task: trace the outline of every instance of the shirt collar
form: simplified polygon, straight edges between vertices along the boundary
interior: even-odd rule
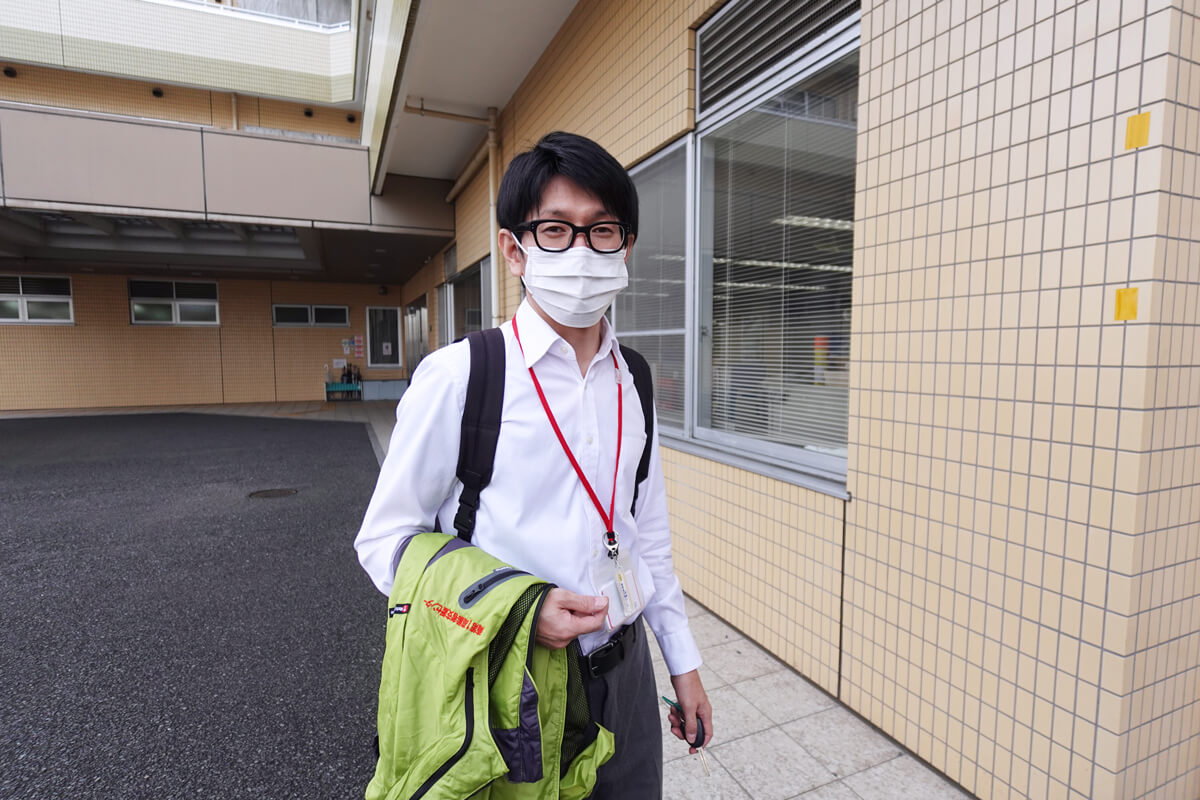
[[[528,299],[523,299],[517,311],[515,318],[520,331],[520,341],[524,356],[525,366],[529,368],[534,366],[553,346],[560,342],[567,344],[565,340],[554,331],[529,303]],[[597,353],[597,358],[608,358],[609,352],[617,350],[617,340],[613,330],[606,317],[602,321],[600,348]],[[573,350],[570,359],[574,360]]]

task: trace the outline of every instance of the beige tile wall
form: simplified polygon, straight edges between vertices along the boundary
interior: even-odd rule
[[[829,692],[836,695],[839,639],[841,557],[844,501],[665,447],[661,449],[674,537],[674,562],[684,590]]]
[[[1157,456],[1148,437],[1157,421],[1191,389],[1155,358],[1155,306],[1171,294],[1152,280],[1168,249],[1165,206],[1185,207],[1164,196],[1163,128],[1179,132],[1160,101],[1171,80],[1170,41],[1191,41],[1195,30],[1177,12],[1142,2],[880,2],[864,4],[860,114],[850,455],[844,700],[979,797],[1196,797],[1197,700],[1195,582],[1194,465],[1187,449]],[[1180,305],[1182,316],[1170,332],[1181,364],[1191,364],[1197,306]],[[1186,485],[1189,501],[1164,504],[1150,523],[1153,477]],[[1143,313],[1133,323],[1114,320],[1117,288],[1138,287]],[[1151,110],[1150,142],[1127,151],[1124,128],[1130,115]],[[1173,545],[1153,544],[1158,559],[1146,562],[1152,527],[1171,532]]]
[[[1130,285],[1140,285],[1137,321],[1125,323],[1125,365],[1145,366],[1129,406],[1132,419],[1130,450],[1139,467],[1133,489],[1138,495],[1131,526],[1137,533],[1126,558],[1112,560],[1113,569],[1122,576],[1120,590],[1129,594],[1130,616],[1118,630],[1126,675],[1120,711],[1123,722],[1108,739],[1122,769],[1106,779],[1125,797],[1200,797],[1200,360],[1200,69],[1200,21],[1195,3],[1174,3],[1172,8],[1147,15],[1141,27],[1146,49],[1141,69],[1142,91],[1136,111],[1150,113],[1150,144],[1138,150],[1137,183],[1149,190],[1135,198],[1135,215],[1146,214],[1145,241],[1156,246],[1153,259],[1130,259]]]
[[[324,365],[341,356],[358,365],[367,379],[405,378],[403,369],[367,369],[366,357],[343,356],[341,339],[366,334],[366,306],[400,306],[399,286],[386,296],[377,295],[377,285],[332,284],[285,281],[222,280],[218,282],[220,326],[159,326],[130,324],[127,277],[79,273],[71,275],[75,325],[0,324],[0,410],[14,410],[310,400],[323,400]],[[271,303],[348,305],[350,328],[273,328]],[[436,300],[431,303],[432,324],[436,325]]]

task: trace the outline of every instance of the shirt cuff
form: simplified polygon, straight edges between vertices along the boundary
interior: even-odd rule
[[[689,628],[685,627],[681,630],[656,636],[670,675],[675,676],[689,672],[698,668],[702,662],[701,655]]]

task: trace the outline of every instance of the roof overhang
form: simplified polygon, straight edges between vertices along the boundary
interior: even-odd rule
[[[486,138],[487,108],[504,108],[576,5],[573,0],[508,0],[502,3],[481,3],[471,0],[424,0],[418,7],[408,48],[393,96],[392,112],[382,142],[381,169],[388,173],[454,180]],[[426,108],[481,120],[478,124],[404,112],[404,105],[419,106],[423,101]]]

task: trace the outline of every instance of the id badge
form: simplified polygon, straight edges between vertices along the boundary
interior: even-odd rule
[[[616,559],[604,557],[601,562],[593,562],[592,578],[596,593],[609,599],[606,623],[608,630],[616,629],[635,617],[644,607],[643,595],[637,580],[636,573],[627,554],[621,552]]]

